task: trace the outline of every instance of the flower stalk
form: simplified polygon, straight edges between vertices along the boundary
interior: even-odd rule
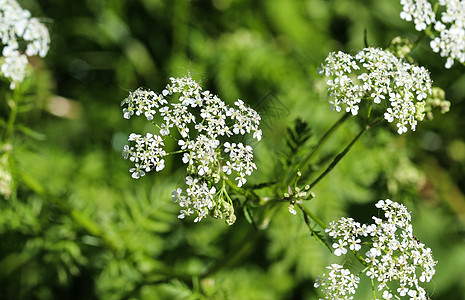
[[[368,130],[382,121],[383,120],[380,119],[376,120],[370,124],[362,128],[362,129],[346,147],[335,157],[331,163],[320,176],[319,176],[310,184],[310,188],[312,188],[321,181],[324,177],[330,173],[333,169],[349,151],[352,147],[364,133],[368,131]]]
[[[333,134],[351,115],[350,113],[346,113],[327,130],[319,140],[316,145],[310,152],[302,161],[301,165],[299,167],[301,173],[304,173],[308,167],[311,161],[311,160],[318,152],[325,143]],[[296,175],[293,180],[294,182],[297,178],[297,175]]]

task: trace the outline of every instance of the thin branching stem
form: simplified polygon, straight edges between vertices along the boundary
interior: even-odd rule
[[[322,229],[326,229],[327,227],[327,225],[322,221],[308,209],[305,205],[299,204],[298,205],[298,206],[302,211],[304,214],[304,215],[308,216],[318,224]]]
[[[301,172],[303,172],[308,166],[311,160],[314,156],[321,148],[332,134],[352,115],[349,113],[345,113],[342,117],[329,128],[320,139],[316,145],[303,161],[300,168]]]
[[[317,234],[313,229],[310,222],[309,217],[315,221],[318,225],[324,229],[326,226],[322,221],[311,212],[308,208],[301,204],[298,204],[298,206],[302,212],[303,214],[304,220],[310,231],[312,235],[316,237],[318,241],[319,241],[325,246],[328,248],[330,252],[333,252],[333,250],[327,241],[319,238],[318,236],[317,238]]]
[[[374,282],[373,278],[371,278],[371,283],[373,298],[373,300],[374,300],[378,299],[376,298],[376,294]]]
[[[5,129],[3,139],[3,141],[8,142],[9,142],[12,136],[14,131],[14,127],[17,115],[19,103],[21,96],[20,87],[17,87],[17,88],[13,90],[13,94],[12,98],[8,100],[8,103],[11,111],[10,112],[8,120]]]
[[[357,259],[357,261],[358,259],[360,263],[366,267],[368,267],[368,265],[364,259],[360,254],[360,253],[354,250],[351,250],[353,254]]]
[[[331,163],[319,177],[318,177],[310,184],[310,188],[312,188],[319,182],[329,173],[332,171],[332,170],[339,162],[349,151],[359,138],[372,127],[376,125],[383,120],[379,119],[364,127],[350,143],[345,147],[343,151],[336,156]]]
[[[256,194],[253,192],[243,188],[239,187],[232,181],[226,176],[223,176],[223,179],[229,187],[238,193],[246,197],[247,199],[257,201],[255,202],[259,202],[260,201],[260,197]]]

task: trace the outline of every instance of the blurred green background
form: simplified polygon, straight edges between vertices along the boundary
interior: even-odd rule
[[[171,201],[171,190],[183,184],[185,174],[178,157],[166,161],[166,169],[134,181],[129,175],[130,162],[122,160],[121,152],[129,134],[151,129],[142,119],[123,120],[120,104],[130,91],[142,86],[160,92],[171,76],[183,76],[190,72],[193,78],[230,104],[240,98],[260,112],[263,118],[263,140],[255,146],[257,169],[250,183],[276,179],[279,158],[286,150],[282,137],[297,117],[307,122],[313,130],[312,144],[341,116],[329,110],[324,78],[317,75],[317,69],[330,51],[356,52],[364,47],[364,29],[370,46],[386,47],[396,35],[417,39],[413,24],[400,20],[400,1],[338,0],[94,0],[72,1],[50,0],[18,1],[47,25],[51,34],[51,48],[45,60],[33,60],[34,73],[27,79],[29,111],[19,116],[18,122],[36,132],[17,131],[8,165],[14,177],[17,198],[0,199],[0,299],[319,299],[312,283],[328,264],[338,262],[359,269],[355,262],[337,259],[311,236],[301,216],[290,215],[285,204],[280,207],[265,230],[256,231],[239,212],[237,222],[230,227],[220,220],[207,219],[198,224],[177,218],[178,206]],[[329,176],[315,188],[316,197],[308,205],[326,223],[344,215],[366,222],[377,213],[373,204],[380,199],[389,198],[406,204],[412,212],[415,235],[431,249],[438,263],[435,278],[426,286],[432,299],[465,299],[465,117],[465,68],[457,63],[449,71],[443,68],[445,60],[434,54],[425,39],[412,55],[429,70],[436,85],[444,89],[452,105],[450,112],[418,125],[417,131],[400,136],[386,124],[368,132]],[[330,157],[342,149],[358,132],[360,124],[352,117],[325,146],[320,155]],[[363,280],[356,299],[370,299],[369,283]],[[9,113],[4,102],[0,112],[4,119]],[[1,93],[8,93],[8,83],[2,83]]]

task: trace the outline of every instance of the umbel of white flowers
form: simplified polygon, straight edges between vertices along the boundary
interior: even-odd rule
[[[46,27],[36,18],[32,18],[29,11],[21,8],[19,4],[14,0],[0,0],[0,35],[1,43],[3,47],[2,52],[2,57],[0,57],[0,69],[3,76],[11,81],[10,88],[14,89],[17,83],[21,83],[26,75],[26,69],[28,62],[28,56],[36,56],[45,57],[49,49],[50,39],[49,33]],[[25,48],[20,44],[23,40],[25,43]]]
[[[395,122],[399,134],[407,132],[409,126],[414,132],[418,121],[423,121],[426,102],[424,101],[431,93],[431,80],[428,72],[425,68],[413,65],[403,61],[387,50],[376,48],[365,48],[354,56],[340,51],[330,53],[326,59],[319,72],[328,77],[327,83],[329,87],[331,109],[340,112],[343,106],[347,112],[357,115],[362,101],[371,101],[375,104],[386,108],[384,118],[389,122]]]
[[[253,148],[241,142],[233,142],[232,137],[250,134],[259,141],[261,140],[260,117],[256,111],[245,105],[242,100],[237,100],[234,107],[227,105],[218,97],[207,90],[203,90],[190,76],[180,78],[170,78],[170,82],[160,94],[140,88],[133,92],[122,102],[124,118],[128,119],[135,115],[142,115],[159,129],[158,133],[148,133],[144,135],[133,133],[129,136],[129,145],[124,145],[123,156],[134,163],[134,167],[130,169],[133,178],[138,179],[153,170],[158,172],[164,168],[164,157],[170,154],[164,150],[164,141],[167,137],[176,138],[180,149],[175,153],[182,153],[182,161],[187,167],[186,187],[185,194],[181,188],[175,189],[172,194],[173,200],[182,207],[179,219],[197,213],[195,221],[199,221],[210,213],[217,218],[226,218],[228,223],[233,223],[235,218],[232,203],[226,191],[224,181],[233,174],[239,188],[246,183],[246,176],[250,176],[256,167],[253,161]],[[162,121],[157,123],[156,114]]]
[[[455,60],[465,64],[465,1],[461,0],[439,0],[438,4],[441,9],[440,19],[437,19],[431,3],[427,0],[400,0],[403,7],[400,17],[405,20],[414,22],[416,30],[424,32],[430,25],[434,31],[430,45],[433,51],[440,54],[443,57],[447,58],[445,68],[451,68]]]
[[[435,273],[435,266],[437,262],[433,259],[431,249],[426,247],[413,234],[413,229],[410,223],[412,217],[405,206],[387,199],[378,201],[376,207],[383,210],[385,219],[373,217],[374,223],[369,225],[361,224],[350,218],[342,218],[336,222],[332,221],[326,231],[335,241],[333,245],[335,256],[345,255],[349,250],[359,253],[362,258],[364,257],[365,275],[376,280],[379,292],[382,292],[383,299],[392,299],[394,294],[404,297],[408,296],[412,299],[427,300],[426,291],[420,286],[420,282],[429,282]],[[333,264],[327,269],[331,270],[328,275],[324,274],[316,280],[315,287],[321,287],[326,299],[354,299],[351,295],[355,294],[360,278],[338,264]],[[399,286],[395,291],[387,284],[392,281],[397,281]]]

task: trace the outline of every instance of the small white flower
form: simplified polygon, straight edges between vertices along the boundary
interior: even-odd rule
[[[351,237],[351,238],[348,239],[349,249],[352,250],[357,251],[361,249],[361,241],[360,239],[356,239]]]
[[[347,253],[347,249],[344,247],[347,246],[347,242],[343,240],[339,239],[337,243],[335,243],[332,245],[335,249],[334,253],[336,256],[340,256]]]
[[[409,289],[404,286],[402,286],[398,288],[397,291],[398,292],[400,296],[404,296],[407,295],[408,291],[409,293]]]
[[[182,189],[180,188],[176,188],[178,189],[173,190],[172,194],[172,198],[173,202],[177,202],[180,197],[182,193]]]
[[[293,204],[290,204],[289,208],[288,209],[291,214],[296,215],[297,213],[295,209]]]
[[[382,297],[384,297],[382,298],[388,300],[392,299],[393,295],[388,291],[386,289],[383,293]]]
[[[144,176],[145,174],[145,172],[144,171],[140,169],[140,165],[138,164],[137,163],[135,168],[132,168],[128,171],[132,173],[132,178],[137,179]]]

